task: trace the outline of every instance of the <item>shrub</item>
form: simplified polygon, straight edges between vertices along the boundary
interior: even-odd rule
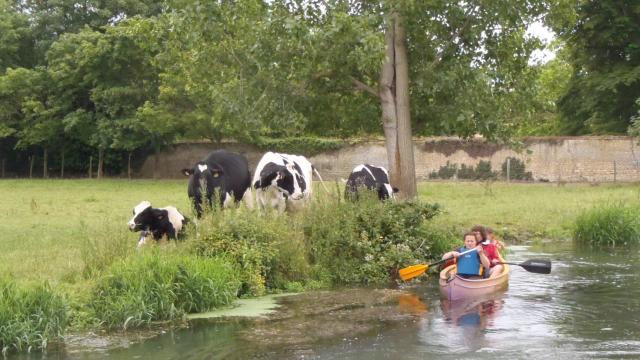
[[[230,260],[235,262],[240,270],[242,286],[239,295],[261,295],[267,290],[287,290],[289,282],[304,281],[308,276],[309,265],[306,257],[306,253],[300,230],[295,226],[296,221],[287,215],[279,215],[273,212],[260,215],[244,208],[209,213],[200,223],[196,237],[191,245],[196,254],[207,257],[225,254]]]
[[[441,166],[439,170],[437,172],[433,171],[429,176],[430,179],[437,179],[435,178],[444,179],[450,179],[457,175],[456,174],[458,169],[457,164],[450,164],[448,160],[445,166]]]
[[[526,171],[526,166],[524,162],[516,158],[512,157],[508,157],[502,164],[501,169],[501,177],[505,179],[507,178],[507,165],[509,161],[509,178],[512,180],[521,180],[532,181],[532,173]]]
[[[573,238],[579,244],[593,246],[626,246],[640,243],[640,232],[639,209],[620,205],[608,205],[594,208],[585,212],[577,217],[573,230]]]
[[[357,284],[378,284],[387,282],[397,274],[397,269],[418,260],[423,261],[442,251],[439,244],[447,237],[434,228],[428,227],[424,222],[438,214],[441,210],[437,204],[429,204],[416,201],[405,202],[395,201],[379,202],[375,196],[364,196],[356,203],[351,202],[318,204],[312,209],[313,215],[305,218],[305,235],[310,248],[312,263],[316,266],[316,270],[336,285]]]
[[[294,154],[299,154],[309,156],[316,155],[320,153],[339,149],[345,145],[345,141],[327,138],[305,137],[290,137],[288,138],[258,138],[256,145],[266,151],[271,151]]]
[[[150,248],[144,252],[116,262],[110,267],[94,288],[89,306],[98,322],[108,328],[130,328],[148,324],[154,321],[181,319],[183,314],[191,312],[202,312],[231,302],[236,296],[239,286],[239,282],[236,277],[236,269],[224,258],[203,258],[195,256],[166,253],[165,249]]]
[[[50,286],[46,283],[34,287],[20,288],[11,280],[0,280],[0,347],[3,355],[13,351],[29,351],[33,349],[45,349],[49,342],[60,339],[67,325],[68,319],[67,306],[64,298],[54,292]]]

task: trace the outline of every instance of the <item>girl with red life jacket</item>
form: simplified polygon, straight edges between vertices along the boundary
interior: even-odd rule
[[[497,276],[501,274],[504,266],[500,263],[502,262],[497,246],[489,240],[487,236],[487,232],[485,227],[481,225],[476,225],[470,230],[475,234],[478,241],[482,245],[491,266],[485,267],[485,277],[492,278]]]
[[[457,265],[457,275],[467,278],[482,276],[484,268],[488,268],[490,265],[489,261],[483,249],[483,246],[479,244],[474,233],[470,232],[464,235],[464,246],[455,251],[448,252],[443,255],[443,259],[453,257],[455,258]]]

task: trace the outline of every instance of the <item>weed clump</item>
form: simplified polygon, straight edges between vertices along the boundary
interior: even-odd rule
[[[144,252],[114,263],[99,280],[93,292],[88,306],[99,324],[111,329],[138,327],[149,324],[153,321],[172,321],[181,319],[184,314],[192,312],[203,312],[229,303],[236,298],[240,283],[236,276],[236,269],[223,257],[205,258],[189,255],[165,254],[156,249]]]
[[[68,319],[68,311],[64,298],[53,291],[48,283],[30,287],[18,287],[12,280],[0,280],[0,346],[3,356],[15,351],[19,352],[45,349],[49,343],[60,339],[67,325]]]
[[[577,244],[591,246],[601,246],[610,247],[636,245],[640,243],[640,230],[639,209],[620,205],[608,205],[593,208],[579,215],[575,222],[573,229],[573,237]]]

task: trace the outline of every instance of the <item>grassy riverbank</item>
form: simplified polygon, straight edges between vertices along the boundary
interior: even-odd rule
[[[174,205],[190,216],[185,181],[117,180],[1,180],[0,185],[0,249],[1,285],[15,293],[40,294],[33,299],[44,299],[41,314],[58,314],[64,310],[69,316],[57,321],[55,329],[41,329],[26,323],[33,321],[17,313],[25,308],[14,302],[0,303],[0,318],[5,315],[14,323],[13,329],[29,329],[28,339],[39,333],[50,338],[64,331],[64,326],[117,328],[141,326],[156,321],[181,319],[188,312],[207,310],[227,303],[238,295],[251,296],[270,291],[294,291],[327,286],[384,283],[398,267],[416,261],[436,257],[458,239],[460,232],[477,223],[493,226],[506,240],[516,241],[540,238],[567,239],[578,215],[587,209],[609,203],[640,204],[640,191],[637,185],[575,185],[429,182],[420,184],[420,199],[426,202],[381,204],[376,200],[361,204],[338,202],[317,192],[318,198],[308,212],[294,215],[259,215],[247,209],[225,211],[205,218],[198,224],[198,231],[191,225],[185,242],[135,252],[137,237],[125,228],[133,207],[141,200],[149,200],[156,206]],[[0,333],[0,345],[9,346],[11,339]],[[30,308],[39,308],[36,302]]]

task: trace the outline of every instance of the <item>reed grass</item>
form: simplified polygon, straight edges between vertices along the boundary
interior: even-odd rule
[[[68,310],[65,299],[54,291],[48,283],[35,286],[18,286],[13,280],[0,280],[0,349],[4,357],[11,352],[19,352],[45,349],[50,342],[59,341],[67,325],[68,315]]]
[[[576,220],[573,232],[573,237],[577,244],[600,247],[605,247],[628,246],[640,244],[640,208],[628,206],[619,203],[617,204],[606,204],[601,206],[597,206],[582,213]]]

